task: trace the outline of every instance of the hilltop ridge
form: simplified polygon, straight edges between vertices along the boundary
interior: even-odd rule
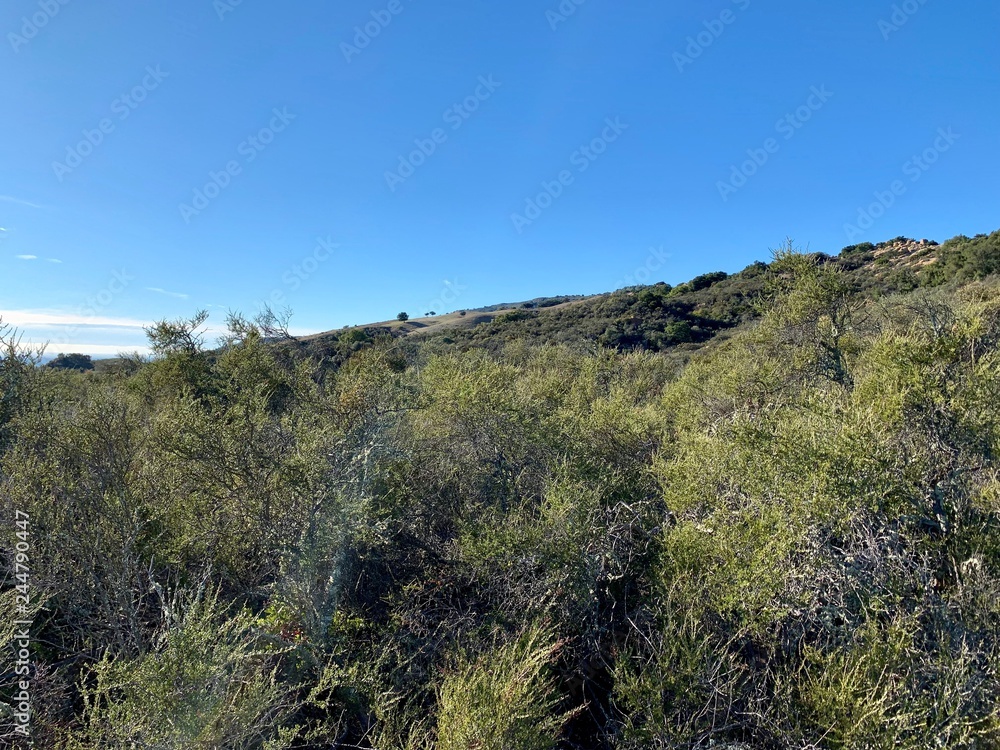
[[[755,302],[763,294],[769,264],[758,260],[737,273],[707,272],[675,287],[664,282],[626,288],[595,295],[566,295],[457,311],[431,317],[386,321],[333,330],[305,337],[296,345],[310,354],[323,357],[342,355],[380,336],[413,339],[413,344],[464,349],[476,347],[497,348],[509,341],[522,338],[537,343],[561,343],[583,348],[601,346],[624,350],[692,350],[757,316]],[[942,244],[932,240],[899,237],[875,244],[863,243],[843,248],[837,255],[809,253],[820,262],[842,270],[853,287],[869,295],[883,296],[997,273],[1000,254],[1000,231],[971,238],[960,235]]]

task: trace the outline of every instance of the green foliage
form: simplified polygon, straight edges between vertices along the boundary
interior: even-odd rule
[[[728,278],[728,274],[720,271],[701,275],[695,278],[689,282],[690,289],[694,292],[709,288],[715,284]]]
[[[622,719],[620,747],[637,748],[682,746],[717,736],[725,737],[730,730],[729,719],[738,708],[737,698],[747,670],[737,657],[739,638],[717,634],[698,616],[685,608],[683,602],[667,597],[657,632],[644,635],[644,643],[618,662],[615,674],[615,700]]]
[[[802,670],[796,681],[797,697],[809,722],[826,730],[826,741],[831,748],[874,747],[893,748],[903,746],[904,738],[920,727],[919,707],[908,703],[907,674],[914,666],[913,662],[916,631],[915,623],[898,617],[881,627],[876,623],[867,623],[856,631],[853,642],[843,650],[825,652],[806,646]]]
[[[197,330],[208,320],[208,311],[200,310],[190,319],[180,319],[173,321],[161,320],[146,330],[150,345],[155,354],[160,355],[175,353],[195,354],[202,350],[204,335]]]
[[[848,387],[852,383],[847,361],[855,348],[855,332],[858,324],[857,315],[861,302],[843,274],[823,263],[820,258],[796,253],[790,244],[776,253],[770,271],[770,295],[779,301],[775,304],[764,303],[763,336],[785,348],[794,358],[794,365],[804,376],[809,378],[822,377]]]
[[[9,424],[31,401],[31,388],[36,379],[34,370],[43,352],[30,350],[26,347],[21,346],[21,337],[19,333],[0,319],[0,450],[7,445]]]
[[[462,656],[450,674],[446,675],[440,688],[436,747],[440,750],[463,750],[472,747],[488,750],[547,750],[555,747],[562,728],[571,715],[557,713],[558,697],[547,671],[560,646],[542,627],[532,627],[513,642],[495,647],[479,659]]]
[[[936,285],[951,281],[965,281],[982,279],[988,276],[1000,273],[1000,230],[989,235],[979,234],[973,238],[959,236],[943,244],[940,248],[938,261],[922,268],[922,281],[927,285]]]
[[[84,732],[70,746],[93,748],[140,746],[165,749],[187,746],[242,748],[288,748],[290,735],[281,729],[289,718],[293,704],[291,686],[279,684],[275,665],[282,652],[253,633],[251,617],[244,612],[228,617],[216,593],[199,590],[192,594],[176,594],[164,609],[165,623],[155,648],[137,659],[103,659],[94,667],[93,686],[83,686]]]
[[[94,369],[94,365],[90,356],[82,354],[75,353],[73,354],[60,354],[49,362],[46,366],[58,369],[69,369],[85,371]]]
[[[876,246],[869,242],[867,242],[846,247],[842,249],[840,254],[843,256],[856,255],[867,255],[872,253],[876,250]]]

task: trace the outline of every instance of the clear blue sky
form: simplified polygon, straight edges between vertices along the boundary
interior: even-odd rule
[[[789,237],[814,250],[836,252],[849,243],[904,235],[940,239],[999,228],[1000,10],[995,2],[933,0],[893,2],[758,0],[575,2],[549,2],[461,0],[309,0],[282,6],[254,1],[9,0],[0,12],[0,91],[5,104],[0,129],[0,314],[57,351],[110,352],[143,344],[140,323],[209,308],[219,324],[227,307],[251,312],[272,293],[295,311],[295,328],[315,331],[391,318],[401,310],[421,314],[549,295],[605,291],[633,280],[678,282],[710,270],[737,271]],[[877,192],[893,200],[860,234],[847,234]],[[525,204],[543,192],[543,183],[557,196],[536,213]],[[432,154],[409,159],[419,142]],[[365,23],[377,36],[355,38]]]

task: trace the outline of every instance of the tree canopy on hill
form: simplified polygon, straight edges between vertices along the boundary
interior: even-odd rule
[[[90,356],[78,353],[64,354],[60,353],[47,364],[46,367],[79,370],[85,371],[94,369],[94,365]]]

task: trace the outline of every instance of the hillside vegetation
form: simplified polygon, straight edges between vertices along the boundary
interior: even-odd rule
[[[4,575],[0,598],[0,737],[12,738],[16,648],[16,517],[30,517],[32,733],[38,748],[344,748],[474,750],[749,748],[997,748],[1000,744],[1000,298],[1000,232],[936,244],[904,240],[848,248],[836,257],[783,250],[736,275],[709,274],[673,288],[664,284],[486,315],[479,323],[428,331],[376,325],[276,343],[270,326],[233,317],[223,347],[208,349],[197,333],[203,319],[160,323],[148,332],[156,357],[88,371],[38,365],[9,330],[0,331],[0,469]]]
[[[708,341],[758,317],[756,302],[765,291],[768,264],[757,262],[738,273],[711,272],[674,287],[663,283],[586,297],[558,297],[483,308],[402,323],[371,324],[309,337],[295,345],[316,357],[335,357],[359,343],[366,343],[381,335],[419,338],[423,350],[485,348],[496,351],[510,341],[524,340],[534,344],[566,344],[578,351],[593,351],[595,347],[682,353],[696,349]],[[969,238],[961,235],[943,244],[900,237],[877,245],[869,243],[847,247],[837,257],[818,253],[811,255],[824,267],[841,272],[851,291],[871,299],[952,283],[961,283],[1000,273],[1000,232]]]

